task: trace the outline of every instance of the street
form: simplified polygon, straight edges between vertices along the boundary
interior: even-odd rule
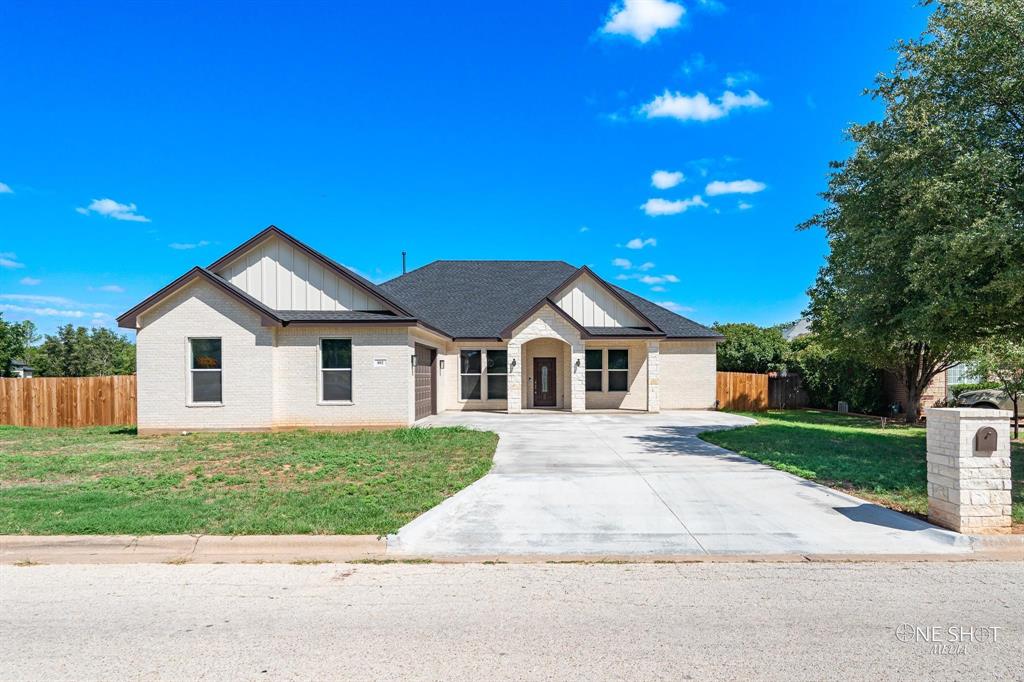
[[[944,562],[882,563],[563,564],[77,565],[0,566],[0,680],[172,679],[709,679],[1024,679],[1024,567],[1019,563]]]

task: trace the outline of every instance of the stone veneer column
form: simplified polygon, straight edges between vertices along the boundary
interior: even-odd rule
[[[578,339],[571,344],[571,359],[570,363],[571,379],[571,391],[570,406],[571,412],[585,412],[586,408],[585,360],[585,347],[583,341]]]
[[[660,345],[660,341],[647,341],[647,389],[648,393],[647,408],[648,412],[656,413],[660,412],[660,386],[659,377]]]
[[[927,418],[927,477],[929,521],[963,533],[995,533],[1008,532],[1011,524],[1011,487],[1009,421],[1012,413],[1003,410],[962,408],[930,408],[925,410]],[[996,446],[992,453],[976,451],[976,437],[979,431],[987,426],[995,430]]]
[[[520,343],[510,341],[507,346],[507,358],[509,365],[509,371],[507,379],[507,413],[521,413],[522,409],[522,348]]]

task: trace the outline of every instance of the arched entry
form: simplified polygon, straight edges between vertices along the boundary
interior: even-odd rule
[[[560,338],[535,338],[522,345],[522,405],[527,408],[572,409],[572,347]]]

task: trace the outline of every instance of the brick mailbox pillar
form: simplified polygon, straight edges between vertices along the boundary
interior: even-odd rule
[[[963,408],[930,408],[925,410],[927,421],[927,477],[929,521],[965,534],[1001,533],[1009,531],[1011,523],[1011,487],[1009,421],[1012,413],[1003,410]]]

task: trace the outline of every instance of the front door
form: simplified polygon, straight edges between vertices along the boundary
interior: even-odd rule
[[[556,374],[555,370],[556,362],[555,358],[546,358],[536,357],[534,361],[533,373],[534,397],[534,407],[554,407],[556,403]]]

